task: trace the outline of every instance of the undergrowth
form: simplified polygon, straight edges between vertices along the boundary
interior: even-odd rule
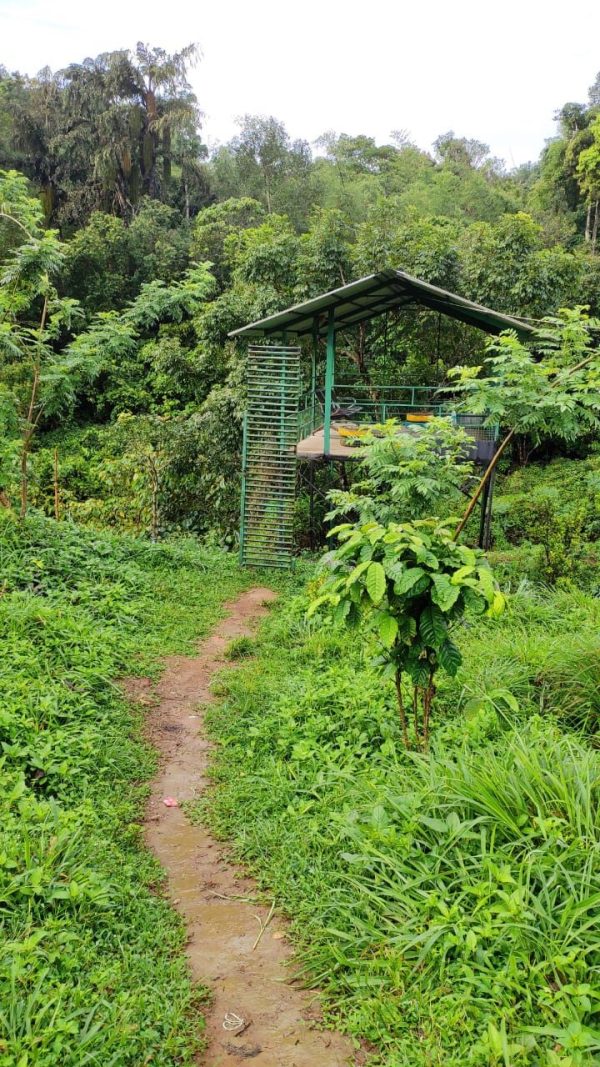
[[[231,558],[186,541],[161,546],[105,533],[94,533],[32,515],[23,525],[0,513],[0,813],[0,1067],[129,1067],[189,1065],[201,1038],[200,991],[193,989],[186,971],[183,926],[162,895],[159,867],[141,845],[141,806],[154,764],[152,754],[140,741],[138,720],[113,680],[117,675],[155,671],[159,653],[187,650],[218,619],[222,602],[250,583]]]
[[[305,623],[305,597],[282,601],[259,635],[254,660],[227,672],[219,683],[224,700],[209,715],[213,735],[220,741],[208,817],[216,831],[233,839],[235,849],[292,917],[301,973],[324,989],[329,1017],[380,1051],[375,1061],[390,1067],[521,1065],[535,1067],[573,1067],[597,1063],[600,948],[600,756],[590,741],[600,709],[599,603],[581,592],[545,590],[522,584],[503,620],[474,621],[461,634],[465,667],[441,688],[430,757],[404,751],[391,688],[383,687],[360,639],[334,627]]]
[[[498,573],[512,571],[542,582],[570,587],[579,586],[598,596],[600,514],[600,455],[597,445],[592,447],[586,457],[577,459],[557,458],[543,465],[534,463],[517,469],[500,479],[494,502],[493,547],[492,561]]]

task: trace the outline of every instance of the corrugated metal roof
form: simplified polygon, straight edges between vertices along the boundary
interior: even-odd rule
[[[383,312],[412,304],[420,305],[479,328],[491,334],[511,329],[522,335],[531,334],[532,327],[520,319],[492,310],[398,270],[387,269],[358,280],[230,332],[229,337],[256,338],[271,334],[303,335],[313,331],[315,320],[320,334],[326,333],[329,310],[333,309],[335,328],[339,329],[368,320]]]

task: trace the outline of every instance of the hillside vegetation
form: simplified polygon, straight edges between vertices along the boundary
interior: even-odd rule
[[[499,310],[538,319],[563,307],[587,305],[594,316],[600,309],[597,238],[600,143],[599,91],[596,81],[586,103],[566,103],[557,114],[557,132],[536,162],[509,172],[480,141],[443,131],[429,151],[398,134],[381,146],[365,133],[328,132],[313,146],[291,139],[282,123],[273,117],[243,116],[237,137],[209,153],[202,141],[199,106],[186,77],[197,56],[192,47],[173,54],[141,44],[135,52],[115,51],[34,78],[0,69],[0,260],[3,266],[0,349],[0,494],[14,504],[21,494],[19,467],[27,457],[30,502],[54,514],[56,481],[62,510],[82,522],[156,534],[176,528],[236,539],[245,351],[226,339],[230,329],[387,265],[399,268]],[[339,337],[339,381],[439,384],[453,365],[480,363],[484,340],[479,332],[430,312],[409,309]],[[37,355],[45,366],[31,411],[31,381],[27,370],[46,295],[48,299]],[[527,455],[533,443],[521,440],[516,455]]]
[[[337,335],[338,381],[372,395],[384,385],[430,385],[500,434],[489,553],[478,549],[477,472],[466,459],[472,442],[451,419],[436,419],[405,435],[393,420],[363,435],[360,461],[337,480],[326,463],[315,474],[316,522],[302,485],[296,499],[297,562],[291,577],[263,576],[281,595],[257,638],[234,641],[209,720],[214,740],[214,788],[188,812],[225,838],[290,921],[301,978],[324,992],[327,1023],[349,1031],[372,1067],[592,1067],[600,1062],[600,569],[600,257],[600,74],[584,103],[566,103],[540,159],[510,172],[481,142],[448,130],[427,150],[397,132],[382,146],[365,133],[325,132],[315,145],[293,140],[277,118],[245,115],[231,143],[207,150],[187,72],[198,54],[139,45],[34,76],[0,72],[0,1067],[174,1067],[197,1062],[208,991],[193,988],[184,960],[185,930],[164,897],[162,874],[141,841],[142,806],[156,758],[142,740],[142,714],[125,701],[118,678],[158,672],[163,654],[187,650],[214,625],[227,598],[258,580],[237,566],[246,349],[228,334],[247,322],[389,266],[526,320],[536,331],[526,344],[514,331],[493,338],[425,308],[405,307]],[[311,352],[301,343],[302,382],[311,384]],[[324,375],[325,345],[315,355],[319,382]]]
[[[116,680],[119,675],[155,671],[159,653],[191,650],[192,638],[205,632],[219,617],[221,602],[248,583],[230,559],[187,542],[160,547],[105,533],[88,533],[38,516],[21,524],[0,514],[0,741],[0,801],[2,826],[0,856],[0,1064],[4,1067],[81,1067],[85,1065],[191,1064],[199,1040],[198,1007],[202,992],[192,989],[182,952],[185,935],[180,921],[162,897],[160,871],[140,841],[145,784],[155,765],[154,755],[141,739],[139,713],[128,706]]]

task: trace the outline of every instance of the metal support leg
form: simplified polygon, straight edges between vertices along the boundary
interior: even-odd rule
[[[493,491],[496,471],[493,471],[485,486],[482,494],[481,503],[480,519],[478,544],[481,549],[487,550],[490,545],[491,521],[492,511]]]
[[[315,463],[309,462],[308,478],[309,484],[309,545],[312,552],[316,551],[315,522],[315,516],[314,512],[315,502]]]
[[[495,485],[496,471],[494,470],[489,480],[489,488],[487,504],[485,516],[483,546],[486,551],[491,547],[491,529],[494,489]]]
[[[325,391],[324,432],[324,453],[327,457],[330,453],[331,417],[333,384],[334,380],[335,350],[335,340],[334,317],[333,310],[330,310],[328,322],[326,360]]]

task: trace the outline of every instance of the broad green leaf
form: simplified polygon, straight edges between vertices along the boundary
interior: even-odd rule
[[[519,704],[516,698],[509,690],[503,688],[501,689],[496,689],[489,692],[489,698],[494,701],[501,700],[516,714],[519,712]]]
[[[473,930],[469,930],[466,935],[465,942],[467,947],[469,951],[474,952],[477,947],[478,939],[476,934]]]
[[[350,589],[348,590],[348,594],[352,601],[355,605],[360,606],[365,592],[363,587],[361,583],[356,582],[350,586]]]
[[[418,646],[413,646],[410,650],[405,661],[404,668],[415,685],[426,686],[429,681],[431,667],[427,658],[419,649]]]
[[[486,609],[487,603],[485,599],[481,594],[470,588],[463,588],[463,594],[465,605],[476,614],[482,614]]]
[[[437,653],[440,665],[451,677],[455,676],[462,662],[462,658],[459,650],[455,644],[450,640],[446,639],[439,648]]]
[[[335,550],[335,555],[336,559],[341,560],[355,555],[356,551],[361,543],[361,538],[352,537],[341,546]]]
[[[373,603],[379,603],[385,594],[386,588],[386,578],[384,569],[381,563],[375,562],[369,564],[366,576],[366,585],[367,591]]]
[[[326,594],[318,597],[310,604],[306,612],[306,618],[311,618],[323,604],[330,603],[332,598],[330,594]]]
[[[448,612],[456,602],[460,594],[460,587],[456,585],[452,585],[447,575],[443,574],[435,574],[432,576],[434,587],[431,594],[432,599],[444,612]]]
[[[398,623],[395,617],[389,614],[383,614],[379,622],[379,637],[386,648],[392,648],[398,634]]]
[[[430,573],[425,573],[415,584],[409,591],[411,599],[418,596],[427,589],[428,589],[431,584],[431,577]]]
[[[473,565],[466,565],[461,567],[455,572],[450,580],[452,585],[460,585],[464,578],[468,577],[475,569]]]
[[[488,706],[489,708],[489,701],[487,697],[481,696],[471,698],[464,704],[463,711],[464,716],[468,718],[478,713]]]
[[[413,587],[418,580],[424,576],[426,572],[421,567],[412,567],[402,568],[399,564],[395,564],[393,570],[392,576],[395,580],[394,591],[396,595],[401,596]]]
[[[405,613],[397,620],[398,624],[398,634],[403,640],[408,641],[412,640],[416,636],[417,630],[417,624],[416,620],[412,615]]]
[[[479,587],[490,606],[493,602],[496,591],[494,580],[491,570],[486,566],[482,566],[478,569]]]
[[[503,594],[499,591],[495,591],[492,602],[487,613],[491,617],[495,618],[500,616],[504,612],[506,604],[506,600]]]
[[[456,548],[460,559],[464,560],[465,564],[474,567],[477,563],[477,554],[475,550],[463,545],[457,545]]]
[[[13,786],[12,790],[8,794],[8,798],[9,803],[20,798],[25,791],[26,787],[25,779],[22,773],[20,774]]]
[[[388,825],[389,819],[383,805],[376,805],[371,814],[371,822],[372,826],[378,829],[383,829]]]
[[[439,570],[439,562],[434,553],[424,546],[414,546],[415,557],[419,563],[424,563],[433,570]]]
[[[425,643],[430,646],[437,649],[443,642],[446,638],[447,632],[447,624],[443,614],[437,606],[433,604],[425,607],[420,616],[419,623],[419,631]]]
[[[344,622],[351,608],[351,601],[347,599],[343,599],[336,607],[334,613],[334,619],[336,623],[340,623]]]
[[[348,576],[345,583],[347,589],[356,582],[362,573],[370,567],[370,560],[364,560],[355,566],[354,568]]]
[[[448,830],[448,826],[445,820],[439,819],[421,814],[417,816],[417,821],[438,833],[446,834]]]
[[[338,525],[327,532],[327,537],[333,537],[337,535],[342,531],[351,530],[354,524],[348,523],[344,523]]]

